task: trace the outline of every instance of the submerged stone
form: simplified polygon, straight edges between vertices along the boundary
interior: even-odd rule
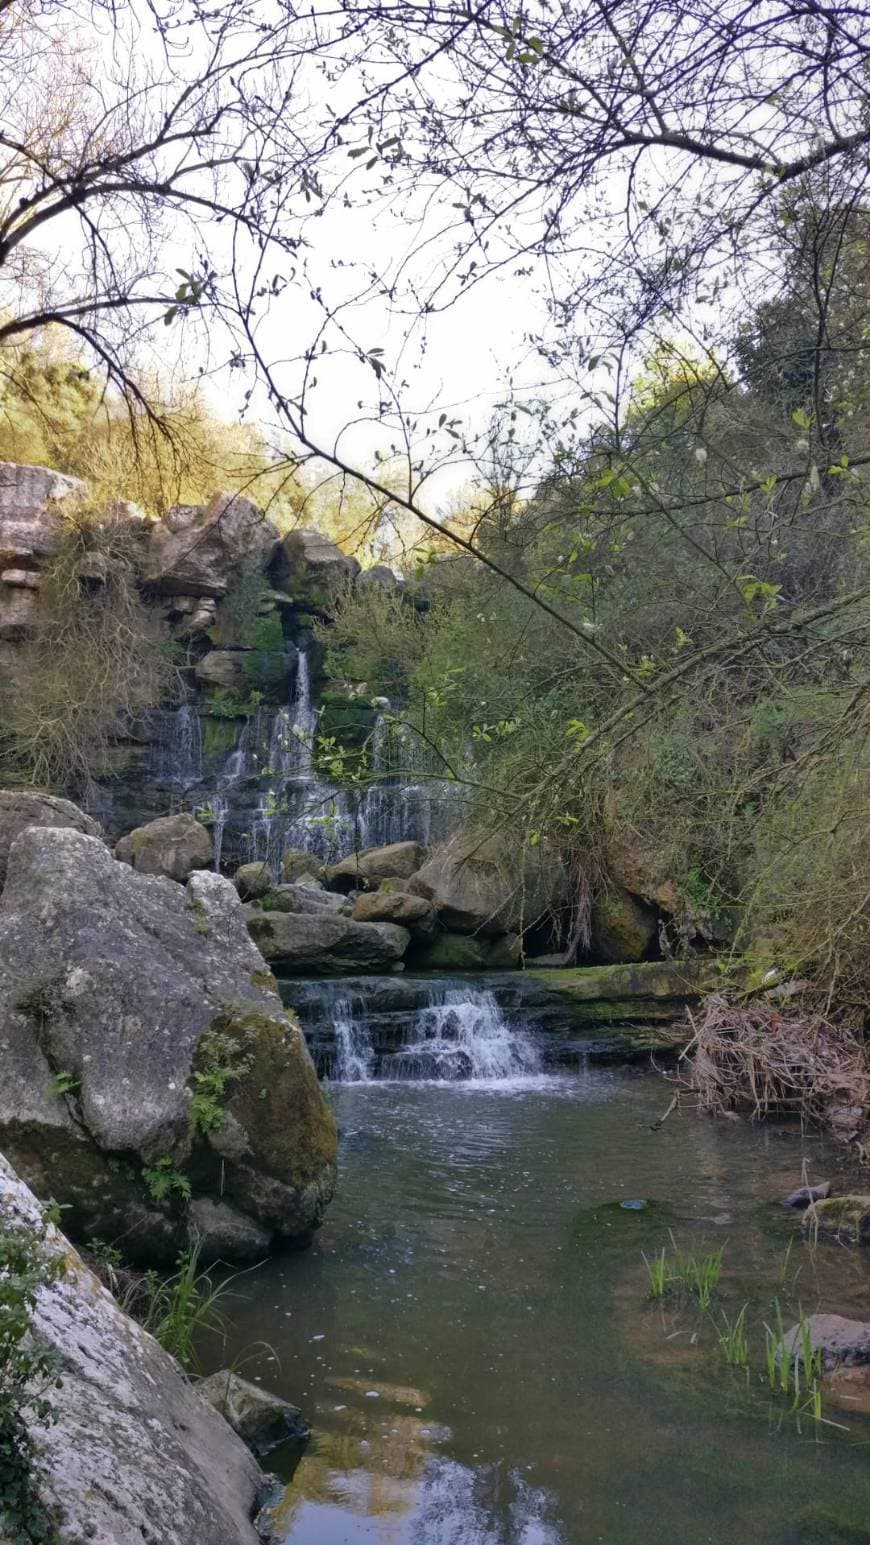
[[[821,1236],[835,1239],[839,1242],[865,1245],[870,1243],[870,1195],[847,1195],[813,1202],[807,1207],[802,1224],[802,1232],[809,1237]]]
[[[198,1394],[221,1414],[240,1438],[259,1456],[291,1437],[301,1439],[309,1437],[310,1428],[299,1409],[285,1400],[245,1380],[229,1369],[223,1369],[199,1381],[196,1387]]]

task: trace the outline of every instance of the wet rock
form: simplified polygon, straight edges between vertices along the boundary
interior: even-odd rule
[[[240,865],[233,876],[233,882],[242,900],[253,900],[262,896],[275,884],[272,871],[268,864],[261,860]]]
[[[252,502],[238,493],[222,492],[215,494],[207,506],[175,506],[150,532],[143,573],[144,581],[158,593],[218,597],[225,594],[233,574],[243,564],[265,570],[278,545],[278,531]]]
[[[243,1379],[231,1370],[223,1369],[199,1381],[196,1386],[197,1393],[225,1419],[233,1430],[255,1454],[262,1455],[288,1438],[307,1439],[311,1430],[298,1408],[285,1400]]]
[[[352,917],[358,922],[391,922],[407,928],[414,938],[424,938],[433,934],[436,927],[436,915],[431,903],[420,897],[406,893],[379,891],[363,893],[353,905]]]
[[[283,1011],[273,980],[246,929],[242,906],[231,882],[210,872],[195,873],[187,886],[119,864],[99,840],[72,830],[28,828],[13,842],[0,912],[0,1145],[36,1192],[69,1207],[64,1217],[77,1236],[124,1237],[125,1249],[135,1260],[171,1259],[190,1236],[189,1202],[220,1201],[272,1237],[304,1238],[319,1224],[334,1184],[335,1130],[301,1033]],[[197,1111],[195,1070],[227,1057],[233,1070],[220,1101]],[[68,1092],[56,1093],[55,1082],[61,1073]]]
[[[207,829],[190,814],[180,813],[173,816],[162,817],[130,832],[118,842],[115,848],[115,857],[122,862],[130,864],[140,874],[161,875],[185,884],[194,870],[205,868],[211,864],[213,857],[212,839]]]
[[[831,1182],[824,1182],[814,1186],[805,1185],[798,1188],[788,1195],[783,1201],[782,1206],[803,1210],[811,1204],[828,1198],[831,1190]]]
[[[243,651],[219,649],[215,649],[208,652],[196,665],[195,674],[202,687],[211,688],[242,698],[248,697],[251,685],[245,666],[245,655]]]
[[[331,975],[357,971],[366,972],[387,971],[404,955],[411,937],[406,929],[387,923],[360,923],[320,908],[313,913],[253,912],[248,919],[249,930],[266,960],[296,974]]]
[[[410,880],[427,860],[428,850],[421,844],[411,841],[402,841],[349,855],[326,870],[326,882],[332,889],[343,890],[374,888],[387,879]]]
[[[870,1323],[853,1320],[835,1314],[817,1313],[808,1316],[804,1325],[812,1351],[821,1351],[825,1368],[832,1368],[842,1364],[848,1366],[870,1364]],[[784,1335],[784,1348],[795,1361],[801,1359],[803,1348],[802,1326],[796,1325]]]
[[[861,1244],[870,1244],[870,1195],[846,1195],[813,1202],[807,1207],[802,1224],[802,1232],[809,1237],[821,1236],[835,1239],[842,1243]]]
[[[591,918],[591,953],[606,964],[645,960],[654,951],[658,938],[658,914],[655,908],[638,898],[622,887],[612,885],[597,896],[593,904]]]
[[[9,851],[16,837],[29,826],[36,826],[74,829],[100,839],[102,832],[99,823],[68,800],[42,793],[26,791],[0,791],[0,887],[5,883]]]
[[[463,830],[440,846],[410,882],[409,890],[433,902],[442,926],[451,931],[495,937],[506,933],[521,933],[560,909],[565,904],[567,877],[560,858],[545,846],[516,848],[503,836],[483,838]]]
[[[189,1545],[193,1540],[214,1545],[257,1545],[259,1536],[251,1520],[262,1498],[264,1478],[251,1454],[224,1419],[202,1399],[169,1355],[138,1325],[125,1316],[61,1234],[51,1227],[41,1248],[48,1259],[63,1258],[67,1268],[62,1278],[40,1290],[33,1317],[34,1334],[57,1353],[63,1374],[59,1387],[50,1391],[57,1421],[29,1423],[37,1455],[38,1497],[47,1510],[58,1510],[57,1545],[124,1545],[146,1537],[163,1545]],[[41,1222],[39,1203],[5,1160],[0,1156],[0,1217],[7,1225],[39,1230]]]

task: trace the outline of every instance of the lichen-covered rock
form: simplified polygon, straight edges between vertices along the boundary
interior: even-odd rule
[[[347,856],[338,863],[329,867],[326,872],[326,881],[330,887],[346,891],[378,886],[381,881],[392,878],[408,880],[418,872],[428,857],[428,851],[422,844],[411,841],[403,841],[371,848]]]
[[[378,891],[362,894],[353,906],[352,917],[358,922],[391,922],[407,928],[413,937],[424,938],[432,935],[436,927],[436,915],[431,903],[421,897],[405,892]]]
[[[272,1237],[304,1238],[320,1222],[334,1185],[335,1130],[302,1036],[284,1012],[272,977],[247,932],[242,905],[231,882],[210,872],[194,873],[186,890],[167,878],[142,874],[115,860],[101,842],[72,830],[29,828],[12,845],[7,883],[0,906],[0,1144],[34,1190],[67,1206],[68,1227],[79,1237],[124,1238],[125,1252],[142,1259],[170,1258],[193,1233],[203,1235],[202,1215],[189,1219],[189,1202],[220,1201]],[[217,1069],[227,1073],[217,1086],[196,1076]],[[226,1239],[225,1218],[220,1224],[221,1252]]]
[[[256,1545],[260,1538],[253,1520],[265,1494],[264,1478],[252,1454],[215,1408],[184,1377],[176,1364],[151,1336],[126,1316],[58,1231],[50,1227],[41,1248],[49,1259],[63,1258],[64,1275],[40,1289],[33,1318],[33,1334],[57,1353],[62,1375],[59,1387],[50,1391],[57,1421],[30,1426],[38,1462],[38,1495],[48,1514],[55,1516],[57,1545],[130,1545],[134,1540],[153,1545],[190,1545],[191,1540],[216,1545]],[[40,1209],[33,1194],[0,1155],[0,1219],[7,1226],[40,1230]]]
[[[411,938],[407,929],[388,923],[358,923],[347,917],[321,908],[312,913],[251,912],[248,919],[250,932],[266,960],[296,974],[335,975],[350,972],[375,972],[389,970],[404,954]]]
[[[233,882],[242,900],[253,900],[262,896],[274,885],[274,879],[270,866],[261,860],[239,865],[233,877]]]
[[[658,939],[658,915],[657,910],[620,886],[611,885],[596,896],[593,904],[591,918],[591,954],[602,962],[615,964],[646,959],[655,949]]]
[[[205,868],[212,863],[213,855],[212,839],[207,829],[190,814],[183,812],[173,816],[162,817],[132,831],[122,838],[115,847],[115,858],[130,865],[141,874],[162,875],[184,884],[195,870]]]
[[[214,1407],[255,1454],[262,1455],[289,1437],[306,1438],[311,1430],[298,1407],[250,1382],[228,1369],[223,1369],[198,1382],[196,1387],[199,1395]]]
[[[523,933],[565,905],[567,878],[559,856],[545,845],[516,847],[503,837],[482,837],[462,830],[436,850],[429,861],[410,879],[409,890],[431,901],[443,927],[451,931],[494,937],[507,933]]]
[[[19,641],[36,626],[38,614],[38,602],[36,590],[30,588],[12,588],[5,584],[0,587],[0,639],[8,641]]]
[[[207,506],[178,506],[169,512],[164,520],[155,524],[150,534],[143,575],[147,584],[159,593],[218,597],[225,594],[232,574],[244,563],[265,570],[279,542],[277,529],[250,500],[237,493],[221,492],[215,494]]]
[[[0,888],[5,883],[9,850],[16,837],[26,828],[32,826],[70,828],[100,839],[102,832],[99,823],[68,800],[34,791],[0,791]]]

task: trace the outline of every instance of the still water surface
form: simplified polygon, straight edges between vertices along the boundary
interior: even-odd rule
[[[870,1418],[829,1411],[849,1432],[796,1419],[762,1381],[761,1326],[779,1297],[788,1325],[798,1304],[870,1319],[870,1252],[795,1241],[796,1222],[776,1204],[801,1178],[801,1161],[843,1190],[856,1180],[843,1155],[793,1131],[675,1114],[654,1131],[671,1091],[652,1075],[602,1070],[489,1083],[369,1083],[333,1086],[342,1142],[339,1192],[312,1250],[275,1259],[236,1284],[230,1356],[248,1355],[243,1370],[302,1406],[313,1434],[301,1458],[279,1451],[267,1461],[291,1480],[277,1514],[278,1536],[289,1545],[733,1545],[853,1545],[870,1539]],[[712,1319],[692,1306],[651,1304],[642,1254],[669,1245],[670,1233],[683,1249],[725,1248],[725,1267]],[[728,1367],[715,1348],[715,1317],[746,1302],[756,1334],[752,1377]],[[646,1199],[643,1210],[621,1209],[624,1199]]]

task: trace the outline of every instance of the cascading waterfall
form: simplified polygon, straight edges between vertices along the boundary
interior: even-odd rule
[[[152,764],[152,776],[156,782],[168,784],[183,794],[202,780],[203,771],[201,723],[196,709],[190,704],[182,704],[177,709],[161,713],[159,724],[160,733],[154,744]]]
[[[388,1060],[387,1076],[410,1079],[430,1078],[450,1080],[463,1079],[502,1080],[538,1071],[541,1056],[528,1033],[509,1027],[491,992],[463,987],[443,988],[434,1002],[420,1011],[414,1022],[411,1042]]]
[[[424,986],[424,1001],[405,1017],[400,1031],[387,1033],[387,1050],[373,1032],[366,1008],[365,989],[338,981],[311,984],[297,1010],[308,1031],[316,1036],[325,1026],[333,1047],[327,1071],[338,1082],[368,1082],[374,1078],[407,1081],[505,1080],[540,1071],[541,1057],[533,1039],[524,1029],[509,1025],[492,992],[469,984],[443,981]]]

